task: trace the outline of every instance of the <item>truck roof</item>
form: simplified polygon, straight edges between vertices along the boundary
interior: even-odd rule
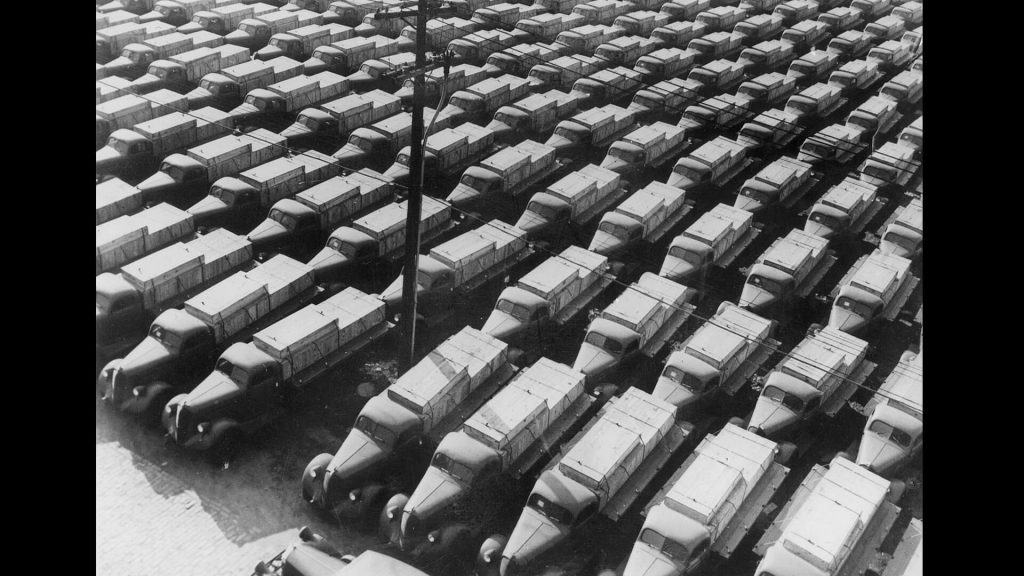
[[[897,103],[890,99],[877,96],[872,96],[856,108],[853,112],[862,112],[876,117],[888,113],[895,111]]]
[[[826,23],[815,20],[803,20],[794,25],[789,29],[799,32],[803,32],[805,33],[810,31],[813,29],[822,27],[827,25]]]
[[[186,66],[190,63],[200,61],[215,55],[221,54],[220,50],[208,47],[200,47],[169,57],[168,60],[182,64]]]
[[[864,202],[869,202],[877,194],[877,188],[869,184],[848,177],[837,185],[829,189],[821,198],[817,203],[829,206],[848,212],[852,210],[858,204]]]
[[[785,359],[781,365],[780,370],[818,388],[832,371],[836,371],[841,375],[850,373],[853,366],[863,358],[867,350],[868,342],[831,327],[826,327],[813,336],[802,340]]]
[[[870,68],[877,68],[877,62],[871,62],[861,59],[859,60],[854,60],[847,62],[840,67],[839,71],[847,72],[854,75],[859,75],[864,73]]]
[[[717,75],[719,75],[738,70],[742,71],[746,68],[737,62],[723,59],[718,59],[705,64],[700,67]]]
[[[685,197],[685,191],[679,188],[662,183],[654,182],[634,192],[615,209],[616,212],[630,216],[641,222],[646,222],[657,210],[663,206],[679,205]]]
[[[771,72],[762,74],[756,77],[751,81],[765,87],[772,88],[777,86],[786,82],[789,77],[787,75],[777,72]]]
[[[708,240],[707,244],[720,237],[726,230],[738,228],[747,220],[753,220],[750,212],[720,203],[709,211],[705,213],[686,229],[686,235]]]
[[[819,82],[804,89],[795,96],[797,96],[806,98],[810,100],[817,101],[825,98],[834,97],[838,97],[841,92],[841,88],[828,84]]]
[[[849,285],[866,291],[880,297],[892,282],[904,277],[908,272],[911,261],[905,258],[894,255],[886,255],[876,252],[866,258],[850,280]]]
[[[923,200],[920,198],[914,198],[899,214],[894,222],[895,223],[919,232],[923,230]]]
[[[913,149],[896,142],[886,142],[872,154],[872,157],[881,156],[886,163],[890,163],[894,160],[898,160],[909,161],[913,159],[914,153]]]
[[[280,176],[298,171],[300,173],[304,173],[304,166],[297,163],[294,159],[286,157],[279,157],[268,162],[256,166],[241,173],[240,176],[245,176],[261,183],[266,182]]]
[[[324,336],[333,329],[337,331],[337,318],[324,312],[316,304],[311,304],[274,323],[253,335],[253,343],[262,351],[274,357],[279,358],[288,352],[290,348],[306,344],[310,337],[317,338]]]
[[[589,251],[580,247],[572,245],[563,250],[557,257],[548,258],[534,269],[522,277],[518,283],[529,286],[538,294],[548,294],[563,282],[566,277],[582,276],[604,268],[608,261],[607,257]]]
[[[796,169],[792,166],[781,163],[776,161],[766,166],[754,176],[756,179],[775,187],[780,188],[796,175]]]
[[[732,155],[744,149],[743,146],[723,136],[717,136],[716,139],[706,142],[689,155],[709,164],[717,162],[723,157]]]
[[[845,42],[854,43],[865,41],[869,38],[865,32],[856,30],[846,30],[834,38],[833,40],[840,40]]]
[[[899,362],[879,388],[877,396],[881,402],[888,403],[892,402],[901,404],[919,413],[923,413],[923,378],[922,365],[923,359],[922,354],[918,353],[911,362]]]
[[[835,53],[831,53],[825,50],[816,49],[808,52],[797,59],[816,65],[821,62],[836,59],[839,57]]]
[[[763,261],[771,263],[782,270],[793,271],[814,253],[824,250],[827,245],[827,240],[794,228],[782,239],[770,247],[765,253]]]
[[[628,142],[642,148],[646,148],[654,145],[665,139],[666,131],[653,125],[640,126],[622,138],[623,141]],[[676,127],[672,127],[674,128],[683,129]],[[666,124],[662,122],[659,124]]]
[[[645,272],[635,284],[652,297],[659,299],[667,305],[679,306],[687,301],[688,295],[691,291],[688,287],[678,283],[659,276],[651,272]]]
[[[829,146],[837,146],[840,142],[844,145],[857,141],[861,133],[860,131],[843,124],[833,124],[826,127],[807,139],[815,139]]]

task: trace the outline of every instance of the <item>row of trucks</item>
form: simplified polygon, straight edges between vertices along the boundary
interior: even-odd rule
[[[911,273],[911,260],[894,254],[883,254],[877,249],[869,255],[862,256],[842,278],[830,296],[834,299],[828,321],[828,326],[853,334],[859,333],[881,320],[894,321],[920,280]]]
[[[880,253],[887,255],[891,254],[905,258],[912,259],[923,251],[923,199],[914,197],[908,205],[897,211],[883,227],[879,235],[878,246]]]
[[[699,87],[698,83],[680,78],[671,78],[656,83],[646,88],[637,91],[627,109],[635,114],[638,120],[674,120],[679,109],[684,111],[676,125],[682,127],[687,130],[687,137],[692,136],[704,128],[705,121],[703,117],[690,118],[686,111],[693,110],[693,106],[699,103],[701,99],[697,91]]]
[[[312,76],[299,75],[270,85],[265,88],[258,88],[248,92],[242,104],[229,112],[229,120],[235,127],[286,120],[290,124],[295,114],[306,108],[333,100],[348,93],[351,86],[346,77],[330,72],[321,72]]]
[[[566,233],[567,227],[581,230],[628,192],[619,174],[593,164],[572,172],[547,187],[544,191],[533,194],[527,203],[524,211],[516,223],[516,227],[524,231],[531,240],[554,237]]]
[[[292,145],[303,143],[313,139],[317,141],[336,139],[344,140],[357,128],[369,125],[399,113],[403,104],[399,97],[380,90],[373,90],[363,94],[350,94],[341,98],[322,104],[318,107],[305,109],[298,113],[295,122],[280,132]]]
[[[603,106],[579,112],[570,118],[559,122],[545,144],[556,149],[559,154],[574,153],[581,154],[587,148],[604,148],[634,129],[636,124],[636,113],[611,103]]]
[[[107,79],[119,78],[123,80],[134,80],[146,73],[154,62],[165,60],[177,55],[202,47],[220,47],[223,43],[223,39],[205,32],[200,32],[190,35],[183,34],[179,32],[172,32],[137,43],[127,44],[121,51],[121,55],[96,70],[98,78]],[[213,36],[213,39],[202,37]]]
[[[880,147],[873,151],[870,155],[858,168],[861,180],[882,190],[904,188],[917,172],[920,164],[915,158],[916,150],[910,147],[905,146],[898,142],[886,142]]]
[[[218,35],[223,36],[236,29],[242,21],[267,14],[278,12],[277,8],[262,2],[248,4],[238,3],[228,4],[197,12],[193,16],[191,21],[178,27],[179,32],[189,34],[204,30]]]
[[[127,21],[118,23],[112,23],[96,30],[96,51],[97,73],[107,75],[106,64],[121,54],[128,45],[141,43],[176,32],[175,26],[160,22],[141,23]]]
[[[313,24],[275,34],[269,39],[268,44],[254,53],[254,59],[268,61],[283,56],[302,62],[309,58],[316,48],[332,44],[355,36],[352,28],[338,24],[315,25]]]
[[[494,78],[487,78],[462,90],[452,93],[446,106],[442,108],[441,113],[453,116],[453,123],[474,122],[484,123],[501,107],[522,99],[531,93],[529,80],[508,74]]]
[[[686,191],[655,181],[635,191],[613,210],[606,213],[602,216],[588,249],[596,253],[611,257],[621,257],[644,243],[648,245],[657,243],[689,213],[693,206],[692,202],[687,202]]]
[[[165,88],[181,93],[186,93],[196,87],[204,76],[251,60],[249,49],[233,45],[227,44],[215,48],[207,47],[197,48],[151,63],[144,74],[132,81],[129,89],[136,93],[142,94]]]
[[[468,167],[485,158],[494,148],[494,133],[484,127],[470,122],[466,122],[454,127],[435,131],[429,135],[423,148],[423,177],[438,186],[438,182],[456,176]],[[406,146],[399,151],[393,164],[383,173],[385,178],[403,185],[407,183],[410,175],[409,167],[411,151],[411,146]],[[554,160],[554,151],[532,148],[531,152]]]
[[[879,475],[891,477],[903,470],[923,450],[923,352],[915,353],[908,351],[901,356],[900,361],[861,411],[867,418],[856,452],[856,463]]]
[[[307,10],[291,11],[279,10],[241,20],[233,30],[224,35],[225,43],[246,47],[254,52],[267,45],[274,35],[310,25],[326,24],[322,15]]]
[[[753,225],[753,213],[743,209],[720,203],[703,214],[685,230],[671,241],[658,275],[677,282],[704,282],[712,267],[727,268],[761,232],[761,227]]]
[[[736,141],[750,149],[750,155],[761,154],[785,148],[806,131],[807,127],[798,123],[798,117],[794,114],[779,108],[774,108],[759,114],[741,127],[737,134]]]
[[[269,61],[253,60],[203,76],[199,83],[198,87],[186,93],[190,110],[206,106],[212,106],[225,111],[235,108],[249,92],[296,77],[303,72],[302,64],[290,58],[280,57]]]
[[[195,235],[195,225],[192,216],[184,211],[165,203],[161,203],[131,215],[122,215],[96,226],[96,274],[117,269],[176,241],[189,239]]]
[[[739,174],[754,161],[747,157],[748,147],[721,135],[703,144],[692,152],[678,160],[667,180],[666,184],[691,192],[700,192],[712,187],[722,187]]]
[[[527,76],[534,66],[547,63],[561,56],[569,55],[571,51],[568,46],[558,43],[538,43],[521,43],[488,56],[483,66],[486,74],[492,77],[507,73],[519,76]]]
[[[96,104],[96,150],[103,147],[112,133],[120,129],[131,129],[137,124],[175,112],[185,112],[188,106],[187,101],[183,96],[166,90],[162,90],[143,97],[132,94],[127,94]]]
[[[838,184],[832,187],[819,198],[809,210],[804,227],[805,231],[826,239],[859,234],[881,209],[884,200],[878,198],[879,187],[849,176]]]
[[[329,71],[341,74],[350,74],[358,71],[364,62],[377,60],[382,58],[396,55],[404,51],[397,40],[378,35],[369,37],[353,37],[315,48],[308,59],[303,62],[303,69],[305,74],[313,74],[324,71]]]
[[[518,144],[504,148],[479,163],[466,169],[455,187],[445,200],[455,206],[462,207],[483,202],[490,203],[498,196],[517,198],[536,183],[552,174],[562,166],[555,160],[555,149],[531,140],[524,140]]]
[[[481,67],[468,64],[460,64],[451,67],[446,75],[444,69],[435,69],[426,73],[424,86],[422,103],[428,107],[435,107],[439,104],[442,94],[451,94],[477,84],[487,77],[485,70]],[[399,98],[404,106],[412,106],[414,80],[408,78],[394,95]]]
[[[216,7],[237,2],[237,0],[157,0],[152,6],[151,10],[140,15],[140,22],[160,21],[176,26],[181,26],[191,21],[195,13],[205,10],[209,10]]]
[[[639,127],[615,142],[610,147],[600,166],[622,175],[627,178],[656,169],[670,160],[678,157],[687,145],[688,139],[683,128],[658,121],[649,125]]]
[[[739,306],[757,313],[763,313],[774,308],[783,307],[793,298],[806,298],[836,261],[836,257],[828,247],[829,240],[802,230],[793,229],[784,236],[776,239],[757,259],[746,272],[746,278],[738,302]]]
[[[369,167],[382,170],[386,169],[388,160],[396,157],[403,147],[409,146],[411,141],[412,114],[408,112],[401,112],[370,125],[353,130],[346,143],[331,156],[346,168]],[[435,131],[454,126],[458,110],[454,109],[444,109],[434,118],[434,110],[426,109],[423,114],[424,119],[430,118]]]
[[[542,93],[536,93],[496,109],[492,120],[486,127],[494,132],[496,140],[505,141],[523,136],[535,139],[547,138],[559,122],[574,115],[580,107],[580,95],[554,90]]]
[[[821,174],[813,171],[811,165],[789,156],[783,156],[766,165],[757,173],[742,184],[734,202],[734,207],[753,213],[757,213],[776,205],[791,207],[810,190],[821,181]]]

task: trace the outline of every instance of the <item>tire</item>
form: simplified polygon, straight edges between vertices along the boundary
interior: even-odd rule
[[[301,484],[301,496],[303,500],[309,504],[318,506],[324,502],[324,474],[326,474],[326,469],[333,457],[332,454],[322,453],[311,460],[307,466],[303,473]]]
[[[240,430],[236,428],[230,428],[223,435],[210,450],[210,456],[214,464],[221,465],[228,464],[237,455],[242,439],[242,434]]]
[[[161,415],[166,405],[177,395],[173,389],[168,388],[160,392],[154,397],[144,413],[145,423],[156,427],[162,427]]]

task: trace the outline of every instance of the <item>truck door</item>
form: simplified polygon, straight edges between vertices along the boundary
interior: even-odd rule
[[[137,297],[131,295],[120,298],[112,303],[109,313],[109,324],[110,328],[109,333],[114,334],[123,332],[134,322],[141,319],[141,306]]]
[[[254,418],[266,413],[280,398],[282,390],[282,385],[276,378],[269,366],[263,366],[254,370],[255,373],[251,375],[246,397],[247,397],[245,418]]]
[[[248,191],[244,191],[236,195],[234,204],[237,213],[241,215],[250,215],[256,213],[259,208],[259,203],[257,193],[254,191],[250,190]]]
[[[182,344],[180,350],[181,365],[191,368],[190,372],[202,371],[204,372],[209,371],[209,366],[211,362],[212,343],[210,334],[202,332],[196,332],[187,337]]]

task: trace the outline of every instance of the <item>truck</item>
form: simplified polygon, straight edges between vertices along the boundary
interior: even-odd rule
[[[261,3],[261,11],[257,14],[253,6],[239,3],[233,3],[219,6],[214,8],[197,12],[193,16],[191,21],[178,27],[178,31],[184,34],[190,34],[204,30],[222,36],[236,29],[242,20],[274,11],[272,6]]]
[[[837,54],[823,50],[811,50],[792,62],[787,70],[787,76],[794,78],[798,87],[802,88],[825,79],[837,68],[839,62]]]
[[[888,13],[892,10],[894,3],[900,3],[889,0],[853,0],[850,4],[851,8],[861,11],[863,17],[867,20],[875,20]]]
[[[658,275],[677,282],[685,282],[692,278],[703,279],[712,266],[727,268],[743,250],[757,237],[761,230],[753,225],[753,214],[745,210],[720,203],[703,214],[683,232],[672,240]]]
[[[863,412],[868,416],[856,454],[856,463],[876,474],[888,477],[893,475],[919,454],[923,448],[923,353],[914,354],[908,351],[902,355],[899,362],[864,408]]]
[[[534,65],[528,73],[527,78],[531,91],[538,92],[554,88],[568,89],[579,79],[587,76],[608,67],[610,63],[606,60],[583,54],[561,56],[547,63]]]
[[[644,89],[639,90],[634,96],[627,110],[634,112],[638,119],[653,120],[674,118],[677,111],[698,103],[701,99],[698,93],[700,84],[681,78],[672,78],[667,80],[663,80]],[[682,123],[676,124],[685,127]]]
[[[482,30],[451,41],[447,46],[446,51],[451,53],[452,63],[483,64],[487,57],[494,53],[498,52],[522,42],[522,35],[517,35],[501,30]]]
[[[520,144],[501,149],[475,166],[471,166],[465,170],[459,182],[445,200],[455,206],[461,207],[482,202],[491,202],[496,200],[495,196],[517,197],[534,184],[547,177],[562,166],[555,160],[555,149],[531,140],[524,140]]]
[[[402,148],[409,145],[411,133],[411,112],[402,112],[370,125],[355,129],[350,135],[346,144],[332,155],[343,167],[352,168],[371,166],[375,169],[386,169],[387,158],[394,158]],[[456,117],[443,110],[434,123],[434,130],[440,130],[453,125],[452,119]],[[423,118],[432,118],[435,110],[425,109]]]
[[[788,156],[782,156],[764,167],[756,174],[742,184],[735,200],[734,206],[752,213],[756,213],[777,203],[784,207],[790,207],[807,192],[821,181],[821,175],[813,171],[810,164]]]
[[[897,143],[915,150],[915,159],[921,159],[923,152],[923,115],[920,115],[912,122],[901,131],[897,139]]]
[[[129,129],[136,124],[153,118],[155,111],[158,116],[168,112],[158,109],[154,110],[154,106],[149,100],[133,94],[126,94],[96,105],[96,124],[98,147],[105,141],[107,136],[114,131],[123,128]]]
[[[780,36],[784,29],[784,18],[778,15],[763,13],[749,17],[733,26],[733,34],[738,34],[743,36],[742,43],[746,46],[751,46],[766,41],[772,40]]]
[[[738,62],[720,59],[693,68],[687,75],[687,79],[700,84],[699,93],[704,96],[710,97],[730,90],[738,86],[745,79],[745,65]]]
[[[387,204],[372,212],[354,220],[347,218],[352,224],[336,228],[331,234],[324,248],[308,262],[315,270],[317,282],[329,282],[344,278],[355,277],[367,267],[371,268],[371,277],[375,275],[372,268],[376,266],[391,267],[405,255],[405,227],[408,210],[408,201]],[[451,208],[448,204],[427,196],[423,200],[420,217],[420,247],[428,248],[456,227]]]
[[[534,39],[549,42],[554,42],[558,36],[562,33],[584,25],[584,16],[577,14],[553,13],[542,13],[529,18],[519,20],[515,25],[515,29],[530,34]]]
[[[211,184],[221,177],[230,176],[283,155],[284,151],[284,139],[276,134],[260,128],[248,134],[225,136],[189,149],[184,154],[176,153],[167,156],[161,163],[159,171],[138,184],[145,202],[167,201],[186,206],[190,205],[205,195]]]
[[[180,307],[184,301],[223,279],[228,275],[251,266],[253,262],[252,246],[246,239],[221,228],[184,243],[177,242],[123,266],[120,273],[105,272],[96,276],[97,340],[97,354],[103,364],[137,345],[145,336],[152,320],[165,310]]]
[[[226,134],[228,130],[226,113],[211,107],[206,107],[186,114],[175,111],[137,124],[131,129],[118,129],[111,133],[104,147],[96,152],[96,174],[101,175],[114,175],[132,179],[152,174],[161,159],[170,154]]]
[[[435,132],[429,136],[423,150],[423,172],[425,177],[433,181],[452,177],[486,156],[494,148],[494,134],[482,126],[471,123],[464,123],[452,128],[446,128]],[[400,184],[408,183],[411,147],[404,147],[399,152],[393,164],[384,173],[384,177]],[[554,160],[554,151],[541,153]]]
[[[667,14],[647,9],[641,9],[616,17],[613,22],[614,26],[620,27],[627,31],[627,34],[648,38],[655,29],[668,24],[673,19]]]
[[[737,56],[743,48],[743,36],[735,33],[729,33],[722,30],[691,39],[687,45],[687,49],[697,52],[696,61],[700,65],[718,59],[724,59]]]
[[[615,26],[586,24],[563,31],[556,36],[555,42],[568,46],[573,53],[581,55],[591,54],[599,46],[625,34],[625,30]]]
[[[766,72],[770,72],[786,68],[796,57],[792,44],[777,39],[758,43],[741,51],[737,62],[745,65],[747,74],[751,75]]]
[[[877,199],[878,187],[858,179],[853,176],[848,176],[843,181],[829,189],[809,210],[804,230],[819,237],[827,239],[843,234],[859,234],[864,227],[879,211],[883,202]]]
[[[563,232],[566,224],[583,227],[626,194],[627,190],[622,184],[621,175],[593,164],[589,164],[567,175],[531,197],[524,212],[517,222],[516,227],[525,231],[531,240]]]
[[[133,80],[144,74],[148,69],[150,64],[161,59],[167,59],[173,56],[193,49],[193,39],[179,32],[171,32],[136,43],[127,44],[121,51],[121,55],[107,63],[104,67],[105,76],[119,76],[129,80]]]
[[[301,63],[286,57],[281,57],[270,61],[253,60],[223,69],[218,73],[208,74],[200,80],[199,87],[186,94],[191,109],[209,105],[225,110],[231,110],[242,103],[243,97],[250,92],[300,75],[303,69]]]
[[[794,48],[794,53],[801,53],[816,47],[832,38],[833,33],[828,24],[819,20],[804,20],[783,31],[781,39],[792,44]]]
[[[834,35],[838,35],[844,32],[853,30],[861,25],[864,21],[863,14],[860,10],[847,6],[843,7],[835,7],[818,15],[817,21],[821,22],[828,26],[829,31]]]
[[[696,308],[691,303],[696,297],[696,290],[646,271],[596,317],[590,323],[586,331],[586,335],[572,367],[587,375],[588,385],[601,381],[616,368],[634,359],[640,354],[649,357],[656,355],[689,317]]]
[[[869,36],[862,31],[848,30],[830,40],[827,46],[827,51],[837,54],[840,62],[845,62],[865,57],[872,46]]]
[[[495,112],[492,120],[486,127],[494,133],[497,141],[517,140],[522,136],[533,138],[547,138],[559,122],[575,114],[579,110],[580,95],[554,90],[542,93],[536,93],[499,108]]]
[[[468,231],[431,249],[427,255],[421,255],[418,259],[417,293],[422,317],[428,324],[450,313],[454,294],[469,294],[493,278],[499,278],[531,254],[532,248],[527,244],[525,232],[499,220],[495,219],[473,230]],[[382,297],[388,305],[389,312],[399,310],[403,291],[403,279],[401,275],[382,292]]]
[[[539,331],[551,323],[562,326],[582,310],[615,279],[607,257],[575,246],[569,246],[556,256],[550,257],[521,278],[515,285],[504,289],[497,299],[494,308],[481,329],[485,333],[512,344],[524,338],[531,325]]]
[[[740,129],[737,135],[736,141],[749,148],[748,154],[753,155],[759,152],[767,153],[785,148],[796,138],[804,133],[807,128],[797,122],[797,116],[778,108],[774,108],[760,114],[751,121],[744,124]]]
[[[389,386],[366,402],[358,414],[353,427],[334,454],[322,453],[313,458],[302,473],[301,488],[302,498],[315,507],[331,511],[343,519],[376,518],[390,497],[401,489],[402,475],[413,482],[423,475],[434,447],[447,434],[453,431],[514,375],[516,368],[512,365],[508,345],[473,328],[467,326],[443,342]]]
[[[889,40],[897,40],[904,34],[906,27],[906,21],[898,16],[894,15],[890,15],[881,18],[874,22],[869,23],[865,26],[864,31],[871,39],[871,43],[880,43]]]
[[[213,48],[221,46],[225,44],[223,36],[222,36],[203,30],[189,34],[185,36],[192,42],[191,49],[203,47],[208,47]]]
[[[819,9],[819,4],[813,0],[789,0],[776,6],[772,13],[783,17],[786,25],[791,26],[806,20],[813,20],[818,15]]]
[[[610,24],[618,17],[631,12],[637,9],[637,5],[632,2],[617,0],[592,0],[588,2],[577,4],[572,10],[572,14],[578,14],[583,16],[586,24],[603,25]]]
[[[620,103],[632,97],[641,87],[645,86],[641,73],[621,65],[614,68],[600,70],[583,78],[578,79],[573,85],[570,93],[580,94],[580,106],[588,106],[611,103]]]
[[[216,48],[198,48],[173,56],[166,60],[158,60],[149,65],[147,73],[134,80],[131,85],[136,93],[147,93],[164,87],[179,92],[186,93],[197,86],[201,78],[208,74],[215,73],[224,68],[236,65],[250,60],[249,49],[234,45],[224,45]]]
[[[893,8],[889,15],[903,19],[907,28],[912,28],[920,26],[923,20],[923,3],[916,1],[909,1]]]
[[[325,70],[341,74],[349,74],[358,70],[360,65],[365,61],[378,59],[402,53],[396,40],[380,35],[367,37],[355,37],[316,47],[303,65],[305,74],[314,74]]]
[[[660,5],[660,12],[669,15],[674,21],[687,20],[692,21],[698,14],[711,8],[711,0],[673,0]]]
[[[560,122],[556,126],[552,135],[544,144],[556,149],[557,153],[576,152],[583,153],[585,148],[603,148],[630,131],[636,125],[636,113],[613,104],[579,112],[571,118]]]
[[[739,300],[739,306],[757,313],[762,313],[774,307],[782,306],[792,298],[806,298],[836,261],[836,257],[828,247],[828,239],[794,228],[786,236],[778,238],[762,253],[748,270]]]
[[[317,25],[313,24],[278,33],[271,36],[267,45],[255,52],[254,59],[268,61],[281,56],[285,56],[301,62],[309,58],[315,48],[354,37],[355,33],[351,27],[338,24]]]
[[[473,12],[471,21],[481,27],[511,30],[519,20],[529,18],[547,12],[547,8],[537,4],[527,5],[516,3],[503,2],[479,8]]]
[[[867,52],[867,59],[870,61],[875,61],[879,63],[879,67],[885,72],[896,71],[903,67],[913,59],[915,55],[910,49],[907,44],[897,40],[889,40],[879,45],[872,48]]]
[[[626,178],[650,170],[656,169],[665,163],[677,157],[688,144],[684,129],[664,122],[659,121],[649,125],[639,127],[612,144],[600,166],[622,175]]]
[[[187,209],[195,218],[198,226],[220,226],[244,230],[256,223],[277,200],[288,197],[337,175],[340,169],[330,157],[315,151],[310,151],[303,154],[289,157],[280,157],[242,172],[235,177],[224,177],[214,181],[207,196]]]
[[[698,406],[721,394],[734,396],[744,384],[760,367],[780,344],[774,337],[777,326],[775,321],[763,318],[730,302],[722,302],[714,316],[709,319],[668,356],[652,393],[654,397],[676,406],[681,413],[693,412]]]
[[[142,208],[141,192],[134,186],[130,185],[119,178],[113,177],[96,185],[96,224],[98,225],[120,216],[135,212]]]
[[[424,75],[424,84],[422,104],[428,107],[437,107],[443,94],[450,94],[477,84],[482,81],[488,76],[482,67],[466,64],[459,64],[451,67],[446,76],[444,68],[431,70]],[[396,97],[400,98],[403,106],[411,106],[413,102],[414,84],[414,79],[407,79],[399,90],[394,93]]]
[[[573,535],[583,539],[593,536],[590,527],[599,513],[612,521],[618,521],[636,501],[641,491],[651,484],[660,469],[670,457],[678,452],[692,433],[692,424],[675,422],[675,408],[635,388],[630,388],[622,396],[609,400],[595,419],[570,442],[559,457],[541,473],[528,498],[522,514],[504,546],[493,547],[500,540],[493,537],[486,541],[478,557],[478,564],[499,563],[497,574],[509,576],[542,566],[545,560],[562,556],[561,545]]]
[[[892,254],[882,254],[877,248],[872,254],[861,257],[840,281],[830,296],[834,299],[827,326],[851,334],[856,334],[881,320],[893,321],[920,280],[910,272],[911,260]]]
[[[798,437],[797,427],[823,415],[832,419],[877,366],[866,359],[868,342],[831,327],[826,327],[809,334],[779,362],[766,378],[752,412],[746,423],[747,430],[768,438]],[[808,448],[808,442],[799,442],[804,451]],[[801,430],[808,435],[818,435],[808,430]]]
[[[771,14],[773,9],[777,7],[783,0],[741,0],[739,7],[748,11],[749,14]]]
[[[814,466],[756,545],[755,554],[763,556],[754,572],[754,576],[793,576],[810,572],[828,576],[863,573],[877,552],[900,511],[892,502],[897,500],[897,492],[889,481],[858,466],[843,457],[832,458],[827,470],[819,464]]]
[[[155,318],[146,337],[124,357],[113,360],[104,366],[97,381],[97,387],[105,402],[129,413],[144,413],[156,422],[169,400],[179,393],[190,391],[221,352],[233,343],[243,341],[256,332],[310,303],[321,291],[313,283],[312,269],[281,254],[247,271],[239,271],[184,302],[184,307],[165,310]]]
[[[267,45],[271,37],[275,34],[286,32],[303,26],[323,24],[322,16],[316,13],[305,10],[301,11],[277,11],[242,20],[234,30],[223,36],[226,43],[245,47],[254,52]]]
[[[784,464],[787,455],[780,451],[777,443],[759,437],[727,423],[718,433],[707,435],[645,510],[645,519],[625,565],[623,576],[641,576],[653,565],[666,568],[665,574],[691,574],[710,565],[717,560],[730,558],[779,489],[789,470]]]
[[[326,140],[339,139],[343,141],[356,129],[397,114],[401,111],[402,101],[398,96],[389,94],[381,90],[373,90],[363,94],[350,94],[341,98],[322,104],[318,107],[304,109],[298,114],[294,123],[279,133],[292,144],[308,141],[313,138],[317,143]]]
[[[488,77],[495,77],[504,74],[511,74],[525,77],[534,66],[547,63],[561,56],[568,55],[570,51],[569,47],[563,44],[555,43],[544,44],[539,42],[534,44],[522,43],[498,52],[493,53],[487,57],[483,68]]]
[[[645,81],[650,82],[674,79],[679,76],[685,76],[696,64],[697,52],[672,46],[660,48],[637,59],[633,69],[642,74]]]
[[[401,0],[343,0],[330,3],[327,10],[323,12],[324,23],[338,23],[354,27],[360,24],[365,16],[384,8],[401,5]]]
[[[828,84],[839,87],[845,95],[857,95],[865,93],[878,81],[885,76],[877,60],[855,60],[843,64],[839,69],[832,72],[828,80]]]
[[[710,33],[728,30],[732,30],[734,26],[749,16],[747,10],[734,6],[718,6],[696,14],[694,21],[707,25],[706,33]]]
[[[119,268],[139,258],[155,251],[177,240],[186,239],[194,234],[195,228],[191,215],[169,204],[161,203],[132,215],[123,215],[96,226],[96,274]]]
[[[757,111],[766,109],[787,100],[792,96],[796,89],[795,79],[778,72],[773,72],[762,74],[748,81],[742,82],[736,92],[736,96],[746,98],[750,103],[750,108]]]
[[[880,90],[880,96],[884,98],[888,98],[897,102],[898,106],[908,108],[919,103],[923,96],[923,76],[919,71],[906,70],[901,72],[884,84]]]
[[[685,217],[692,208],[692,203],[686,203],[686,191],[655,181],[636,191],[613,210],[603,216],[588,249],[597,253],[608,256],[617,255],[637,246],[639,242],[653,244],[657,242]]]
[[[594,56],[607,60],[613,65],[632,67],[640,57],[647,55],[660,47],[660,43],[643,36],[629,35],[631,36],[621,36],[598,46],[594,52]]]
[[[596,411],[597,399],[584,392],[583,375],[564,365],[543,357],[515,377],[512,381],[465,421],[459,430],[448,434],[440,442],[423,477],[410,494],[397,494],[386,503],[384,532],[390,535],[391,542],[415,557],[439,559],[451,554],[451,549],[478,535],[495,522],[509,499],[498,495],[525,478],[535,467],[547,462],[547,456],[569,438],[569,433]]]
[[[103,4],[98,1],[96,10],[98,14],[107,14],[119,11],[123,11],[138,15],[145,13],[151,10],[154,3],[153,0],[125,0],[121,1],[113,1]]]
[[[705,143],[688,155],[681,158],[677,161],[667,181],[668,185],[683,189],[691,193],[711,186],[720,187],[724,185],[750,165],[752,160],[747,157],[747,148],[740,143],[718,135],[714,140]]]
[[[350,74],[348,78],[353,90],[360,92],[378,88],[388,91],[395,91],[401,87],[397,80],[397,71],[415,64],[415,54],[411,52],[402,52],[393,55],[364,61],[356,72]]]
[[[530,94],[530,83],[526,79],[508,74],[494,78],[487,78],[465,89],[452,93],[448,101],[448,105],[442,111],[458,119],[452,122],[459,124],[472,121],[478,121],[483,122],[499,108],[505,105],[510,104]]]
[[[913,258],[923,251],[923,202],[921,198],[914,198],[885,225],[879,239],[879,252],[885,255],[890,254],[906,258]]]
[[[383,302],[352,287],[348,288],[318,304],[311,304],[255,333],[251,342],[231,344],[217,359],[214,370],[191,391],[174,396],[166,405],[162,413],[162,423],[168,434],[179,446],[205,452],[218,459],[226,461],[235,455],[241,439],[267,426],[280,417],[297,394],[356,353],[385,335],[394,326],[385,319]]]
[[[103,27],[96,32],[96,63],[104,65],[121,53],[127,45],[139,43],[163,35],[170,34],[176,30],[173,26],[163,23],[142,23],[122,22],[122,23]]]
[[[802,90],[797,94],[790,97],[786,103],[784,110],[796,116],[801,123],[808,124],[818,118],[826,118],[849,101],[842,96],[842,89],[834,85],[818,82]]]
[[[915,153],[913,149],[894,142],[886,142],[869,156],[858,168],[860,180],[883,190],[898,189],[906,186],[913,176],[917,173],[920,163],[914,160]]]
[[[218,4],[213,0],[159,0],[154,5],[152,10],[141,15],[139,21],[143,23],[156,21],[160,21],[175,26],[183,25],[191,20],[195,13],[204,10],[208,10]]]
[[[481,29],[481,25],[477,22],[457,17],[450,18],[430,18],[426,24],[426,50],[433,52],[442,52],[452,40],[464,37]],[[396,41],[398,51],[414,51],[416,46],[416,26],[406,26],[401,31]]]
[[[256,89],[249,92],[242,104],[229,112],[231,119],[236,127],[251,125],[272,119],[289,118],[298,111],[310,106],[314,106],[347,94],[351,88],[346,77],[327,71],[311,76],[297,76],[270,85],[265,89]]]
[[[652,31],[650,38],[661,43],[661,47],[687,48],[691,41],[704,35],[707,30],[706,24],[689,21],[676,21],[660,27]],[[699,53],[695,58],[700,57]]]

